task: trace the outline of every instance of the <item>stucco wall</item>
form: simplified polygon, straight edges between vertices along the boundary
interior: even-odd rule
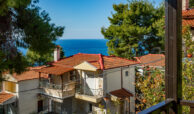
[[[121,68],[117,68],[113,69],[109,69],[104,71],[104,92],[105,90],[107,94],[108,93],[115,90],[121,89]],[[129,91],[134,95],[135,95],[135,67],[133,66],[128,66],[130,67],[126,67],[122,68],[123,85],[123,88],[127,89]],[[130,112],[135,112],[135,99],[134,97],[130,97]],[[126,76],[125,72],[128,71],[128,76]]]
[[[18,98],[18,104],[19,114],[28,114],[33,112],[37,112],[37,101],[38,103],[37,94],[41,91],[38,88],[39,84],[39,80],[37,79],[33,79],[35,80],[30,80],[22,81],[18,83],[19,88],[18,91],[19,89]]]
[[[88,92],[93,95],[102,95],[102,91],[99,90],[102,90],[103,86],[103,78],[102,78],[98,76],[98,72],[94,71],[96,72],[90,71],[91,72],[87,71],[82,70],[82,84],[85,88],[86,90],[86,92]],[[85,86],[84,85],[85,82]]]

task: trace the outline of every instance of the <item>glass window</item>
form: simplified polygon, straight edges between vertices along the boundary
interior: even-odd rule
[[[125,70],[125,76],[128,76],[129,75],[127,70],[126,72]]]

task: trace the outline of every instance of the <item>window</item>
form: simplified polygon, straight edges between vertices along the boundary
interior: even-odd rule
[[[93,73],[95,72],[87,71],[86,70],[86,75],[89,77],[94,77],[95,74]]]
[[[125,76],[128,76],[129,75],[127,70],[126,72],[125,70]]]
[[[7,81],[5,81],[5,90],[11,92],[15,93],[16,91],[16,83]]]
[[[71,71],[70,74],[70,79],[71,81],[76,80],[76,72],[75,71]]]

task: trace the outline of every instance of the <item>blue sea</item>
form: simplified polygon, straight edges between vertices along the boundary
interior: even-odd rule
[[[66,58],[67,57],[78,53],[85,53],[94,54],[98,54],[100,53],[104,55],[108,55],[107,50],[108,52],[108,46],[107,48],[106,44],[108,40],[104,39],[61,39],[56,41],[56,44],[61,46],[63,49],[65,53]],[[26,53],[26,49],[21,49],[21,50],[24,54]]]
[[[106,45],[106,42],[109,40],[101,39],[65,39],[61,40],[58,40],[56,43],[56,44],[61,46],[65,52],[65,56],[69,56],[79,53],[85,53],[94,54],[98,54],[100,53],[104,55],[108,55],[107,53],[107,49],[108,49]]]

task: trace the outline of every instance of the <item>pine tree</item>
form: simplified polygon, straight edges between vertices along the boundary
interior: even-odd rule
[[[44,11],[40,11],[40,8],[35,4],[39,1],[37,0],[0,0],[0,55],[0,78],[2,74],[2,73],[6,71],[15,72],[20,73],[25,70],[28,65],[28,63],[25,57],[20,53],[18,49],[21,48],[27,48],[37,53],[42,56],[43,55],[47,53],[55,47],[54,41],[56,41],[58,37],[62,36],[64,28],[65,27],[57,26],[51,22],[50,24],[50,18],[48,14]]]
[[[130,4],[125,4],[113,5],[113,9],[115,10],[115,13],[111,15],[113,16],[108,18],[110,22],[110,26],[107,28],[102,27],[101,31],[105,38],[109,40],[107,44],[108,48],[108,52],[110,55],[114,55],[127,58],[131,58],[135,56],[139,56],[144,54],[145,50],[151,52],[154,47],[163,47],[163,43],[162,41],[164,37],[163,36],[164,33],[159,33],[164,31],[164,27],[162,22],[164,19],[164,7],[161,7],[155,8],[151,2],[139,0],[135,0],[130,2],[128,3]]]

